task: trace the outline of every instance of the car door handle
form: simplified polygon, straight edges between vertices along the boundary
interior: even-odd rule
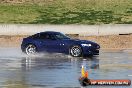
[[[60,46],[62,45],[66,45],[64,44],[60,44]]]

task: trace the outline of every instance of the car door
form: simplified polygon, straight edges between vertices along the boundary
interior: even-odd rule
[[[70,42],[66,39],[64,39],[60,41],[60,52],[63,53],[69,54],[69,52]]]
[[[60,41],[52,38],[50,34],[46,33],[41,33],[40,35],[40,39],[39,39],[41,43],[42,50],[48,52],[60,52],[60,42],[59,44]]]

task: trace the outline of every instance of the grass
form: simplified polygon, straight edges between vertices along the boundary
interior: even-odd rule
[[[28,2],[16,3],[6,3],[4,2],[0,4],[0,23],[11,23],[34,24],[132,24],[132,0],[29,0]]]

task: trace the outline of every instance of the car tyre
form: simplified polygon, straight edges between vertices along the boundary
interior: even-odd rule
[[[82,56],[82,50],[80,46],[76,45],[75,45],[71,47],[70,50],[70,55],[74,57],[78,57]]]
[[[28,44],[25,48],[25,53],[28,55],[33,55],[37,53],[37,47],[36,46],[32,44]]]

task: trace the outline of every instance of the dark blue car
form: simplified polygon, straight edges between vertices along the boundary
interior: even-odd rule
[[[65,35],[59,32],[47,31],[48,32],[44,32],[38,33],[23,39],[21,46],[22,51],[27,54],[29,55],[31,54],[35,54],[41,52],[55,53],[59,53],[70,54],[71,56],[78,57],[85,55],[99,55],[99,51],[100,47],[97,43],[91,41],[75,39],[71,39]]]

